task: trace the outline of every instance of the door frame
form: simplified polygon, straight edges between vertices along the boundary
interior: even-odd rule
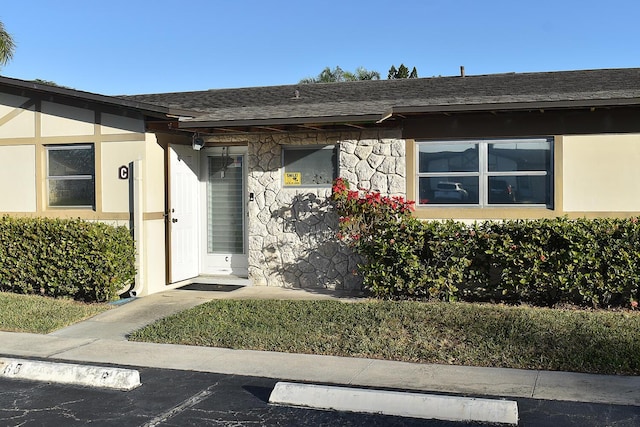
[[[199,247],[200,259],[200,274],[207,275],[233,275],[243,277],[248,277],[248,212],[247,189],[248,167],[247,163],[248,155],[248,146],[222,146],[220,147],[207,147],[200,150],[200,220],[200,243]],[[207,194],[208,157],[225,154],[232,155],[243,155],[242,168],[243,173],[241,194],[243,210],[242,214],[243,226],[243,254],[228,254],[212,255],[208,254],[207,229],[208,231]],[[228,256],[228,264],[223,260]]]

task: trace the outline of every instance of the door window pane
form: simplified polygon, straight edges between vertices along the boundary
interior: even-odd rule
[[[244,254],[244,230],[243,175],[243,156],[239,155],[208,156],[207,205],[208,223],[207,243],[208,253],[235,254]]]

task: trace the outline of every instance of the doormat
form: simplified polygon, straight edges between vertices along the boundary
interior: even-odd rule
[[[227,285],[215,284],[197,283],[193,283],[178,288],[176,289],[183,290],[211,291],[222,292],[231,292],[243,287],[239,285]]]

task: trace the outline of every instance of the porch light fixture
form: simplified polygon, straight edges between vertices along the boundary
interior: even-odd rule
[[[197,132],[193,134],[192,141],[192,146],[193,150],[199,151],[200,149],[204,147],[205,143],[204,139],[197,133]]]

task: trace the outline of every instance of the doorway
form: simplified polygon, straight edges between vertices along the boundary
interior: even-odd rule
[[[246,277],[248,272],[247,235],[246,170],[247,147],[216,147],[201,150],[200,167],[201,171],[200,188],[201,236],[200,244],[201,262],[201,273],[213,275],[220,274],[230,274]]]
[[[186,145],[170,145],[169,149],[170,195],[167,216],[170,232],[170,266],[169,283],[175,283],[208,275],[233,275],[246,278],[248,274],[247,237],[247,207],[246,192],[247,170],[246,163],[247,147],[225,147],[207,148],[197,151]]]

